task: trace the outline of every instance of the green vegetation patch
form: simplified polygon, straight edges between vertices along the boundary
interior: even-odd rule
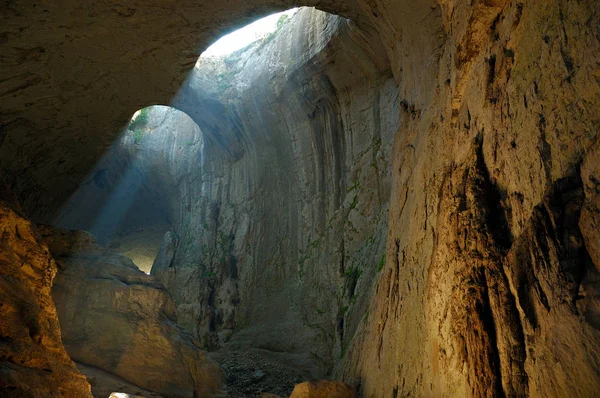
[[[132,131],[133,135],[134,143],[138,144],[142,141],[144,134],[143,129],[147,128],[149,110],[148,108],[144,108],[131,120],[126,130]]]

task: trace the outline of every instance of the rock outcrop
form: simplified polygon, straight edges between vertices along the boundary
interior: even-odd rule
[[[79,362],[97,367],[119,376],[139,387],[169,397],[212,397],[221,391],[223,380],[222,374],[217,365],[203,354],[186,332],[176,325],[174,303],[162,285],[152,277],[138,270],[130,259],[97,246],[93,237],[86,232],[58,230],[51,227],[41,226],[41,232],[59,266],[60,270],[52,290],[62,328],[62,341],[71,358]]]
[[[0,340],[0,396],[5,397],[92,397],[89,385],[67,354],[61,343],[61,333],[56,311],[51,295],[51,286],[57,270],[55,263],[35,228],[25,217],[16,204],[3,200],[0,200]]]
[[[284,0],[180,1],[168,4],[154,0],[123,5],[110,0],[91,6],[70,2],[56,6],[21,2],[1,7],[0,62],[0,168],[24,204],[25,211],[39,220],[53,221],[65,198],[74,191],[135,110],[153,103],[170,103],[189,114],[202,131],[186,155],[176,156],[174,140],[166,141],[168,156],[156,158],[178,167],[160,167],[156,183],[172,194],[157,201],[179,243],[170,265],[156,274],[174,295],[179,322],[210,346],[225,341],[293,354],[297,365],[312,363],[317,376],[330,370],[348,382],[359,379],[363,396],[594,396],[600,384],[598,313],[598,131],[600,95],[600,5],[599,1],[439,0],[309,0],[293,4],[315,5],[352,20],[306,13],[309,27],[293,23],[281,31],[302,41],[273,39],[230,60],[235,72],[211,79],[203,72],[224,71],[219,63],[194,68],[199,51],[222,30],[293,2]],[[122,159],[152,159],[133,133],[127,132]],[[94,174],[100,186],[105,174]]]
[[[356,395],[352,388],[343,382],[323,380],[322,381],[310,382],[304,382],[296,385],[290,397],[291,398],[355,398]]]
[[[151,269],[151,273],[156,274],[158,271],[170,268],[173,263],[173,261],[177,248],[177,240],[175,234],[169,231],[164,234],[159,250],[153,263]]]

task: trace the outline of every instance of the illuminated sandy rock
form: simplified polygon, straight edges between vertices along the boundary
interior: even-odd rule
[[[352,388],[343,382],[337,381],[321,380],[323,381],[308,381],[296,385],[290,397],[291,398],[355,398],[356,395]]]
[[[91,398],[90,386],[67,354],[61,343],[61,332],[50,290],[57,270],[55,263],[35,228],[19,209],[16,204],[0,200],[0,397],[86,397]]]

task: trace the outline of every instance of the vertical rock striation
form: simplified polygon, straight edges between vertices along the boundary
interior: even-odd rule
[[[347,347],[368,303],[373,279],[383,265],[389,191],[391,140],[397,129],[397,90],[377,36],[359,31],[350,21],[310,9],[302,10],[277,33],[225,58],[201,59],[172,105],[184,110],[200,127],[190,125],[180,111],[155,109],[150,111],[148,127],[138,141],[129,130],[93,173],[103,172],[106,188],[100,196],[97,184],[85,184],[64,209],[61,224],[82,229],[90,220],[89,204],[110,201],[133,168],[140,177],[138,190],[164,207],[173,231],[168,232],[152,272],[166,285],[177,303],[178,322],[212,349],[227,341],[236,329],[235,344],[293,354],[293,361],[318,376],[324,376]],[[131,205],[131,212],[145,213],[148,209]]]
[[[338,373],[347,379],[360,379],[364,396],[445,395],[476,396],[591,396],[598,386],[598,331],[595,324],[597,270],[593,267],[595,226],[594,165],[600,161],[595,146],[600,87],[593,77],[600,48],[597,35],[596,3],[492,2],[442,2],[439,9],[443,23],[435,53],[438,58],[433,96],[406,90],[413,74],[408,60],[399,60],[403,81],[399,85],[401,99],[406,96],[406,106],[401,108],[401,127],[395,140],[392,190],[386,267],[377,284],[371,309]]]

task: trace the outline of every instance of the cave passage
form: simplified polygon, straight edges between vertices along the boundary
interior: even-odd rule
[[[99,243],[131,258],[139,269],[149,274],[163,241],[168,245],[173,236],[186,232],[174,231],[175,227],[186,229],[181,220],[175,225],[170,218],[177,195],[174,179],[181,178],[187,170],[167,170],[176,156],[189,169],[202,167],[202,134],[195,122],[184,113],[173,107],[156,105],[146,107],[135,112],[121,134],[59,212],[54,224],[62,228],[86,230],[93,234]],[[195,68],[203,68],[202,59],[212,62],[225,62],[222,69],[209,76],[221,89],[229,88],[231,78],[236,72],[231,65],[232,53],[247,51],[250,47],[263,46],[297,13],[298,7],[269,15],[222,37],[206,49],[199,58]],[[186,103],[181,94],[184,88],[173,100],[174,107],[180,102]],[[194,72],[183,85],[193,86]],[[207,105],[195,102],[197,108]]]
[[[131,259],[137,268],[151,277],[142,284],[163,286],[173,300],[174,313],[167,312],[223,369],[230,397],[244,397],[267,391],[288,396],[297,382],[331,377],[335,361],[344,356],[369,300],[373,281],[385,264],[384,245],[387,220],[386,192],[390,173],[390,144],[397,127],[397,89],[384,65],[351,62],[352,57],[363,56],[342,50],[352,42],[351,21],[307,7],[270,15],[215,42],[199,58],[169,106],[152,105],[136,111],[119,136],[61,210],[55,224],[61,228],[89,231],[106,250],[91,256],[90,263],[129,285],[132,271],[114,267],[128,262],[108,253],[118,253]],[[116,371],[100,357],[91,359],[83,355],[74,359],[112,373]],[[337,96],[355,84],[366,94],[357,100]],[[70,292],[60,282],[55,289],[60,302],[71,302]],[[67,352],[85,351],[87,342],[68,342]],[[67,332],[86,325],[70,324],[63,327]],[[83,264],[65,258],[72,270]],[[102,373],[80,365],[84,372]],[[348,146],[349,133],[356,135]]]

